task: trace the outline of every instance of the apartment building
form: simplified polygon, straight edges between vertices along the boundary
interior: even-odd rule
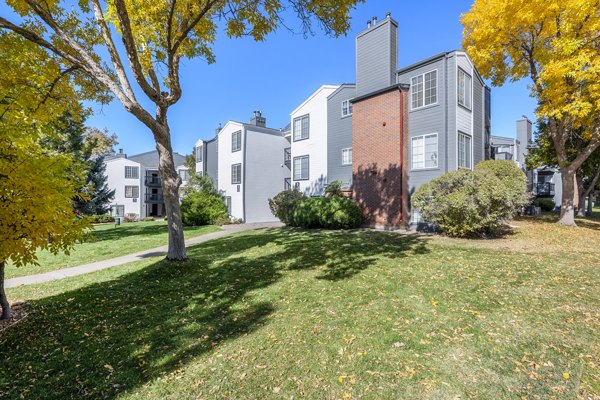
[[[491,107],[491,93],[466,53],[461,51],[451,51],[438,54],[398,70],[398,24],[389,14],[382,20],[373,19],[356,37],[356,84],[323,85],[291,113],[292,133],[291,149],[293,161],[292,172],[292,185],[308,195],[322,195],[327,184],[340,179],[346,187],[351,187],[354,198],[363,207],[366,224],[373,226],[396,227],[410,222],[414,225],[419,223],[418,211],[410,209],[410,195],[423,184],[447,172],[461,168],[473,168],[479,161],[490,158]]]
[[[149,216],[160,217],[165,216],[166,212],[158,168],[159,155],[157,151],[143,153],[128,157],[121,149],[118,154],[106,159],[106,169],[107,183],[110,188],[115,190],[115,196],[111,205],[111,215],[120,217],[129,216],[133,218],[143,218]],[[185,157],[175,152],[174,157],[176,168],[182,180],[182,185],[186,185],[189,178],[188,168],[184,166]]]
[[[291,187],[290,176],[291,157],[289,135],[285,129],[274,129],[266,127],[266,120],[259,111],[255,111],[250,123],[228,121],[224,126],[217,129],[215,138],[207,141],[203,140],[197,141],[195,150],[197,172],[210,176],[218,189],[223,195],[230,216],[248,223],[259,222],[278,221],[269,210],[268,200],[283,190]]]

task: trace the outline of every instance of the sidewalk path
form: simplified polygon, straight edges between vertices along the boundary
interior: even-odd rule
[[[15,278],[5,280],[5,288],[9,288],[18,286],[42,283],[84,274],[117,266],[167,253],[167,246],[163,246],[128,255],[74,267],[62,269],[45,273]],[[198,244],[235,233],[250,230],[279,227],[284,225],[280,223],[251,223],[247,224],[241,224],[227,225],[223,226],[221,231],[213,232],[186,240],[186,247]]]

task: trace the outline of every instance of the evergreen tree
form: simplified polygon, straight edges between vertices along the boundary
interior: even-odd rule
[[[102,155],[90,159],[88,162],[89,169],[86,180],[88,186],[86,189],[88,199],[78,199],[75,204],[75,209],[79,212],[88,215],[101,215],[109,212],[109,205],[115,194],[115,190],[110,190],[107,183],[107,177],[105,173],[106,168],[105,163],[105,157]]]
[[[107,146],[104,141],[98,139],[98,132],[106,135],[106,140],[114,143],[114,138],[103,131],[93,130],[95,134],[91,136],[87,133],[91,130],[85,127],[86,114],[77,118],[67,111],[58,118],[53,125],[56,135],[44,143],[45,147],[60,154],[71,155],[74,159],[74,166],[86,176],[85,185],[81,191],[82,195],[74,199],[74,208],[76,212],[86,215],[103,214],[108,212],[110,203],[116,190],[109,190],[107,183],[107,178],[105,174],[104,155],[112,149],[112,145]]]

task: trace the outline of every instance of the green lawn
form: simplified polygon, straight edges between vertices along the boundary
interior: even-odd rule
[[[588,221],[583,228],[558,227],[539,218],[517,221],[517,233],[501,239],[482,241],[455,240],[365,231],[336,232],[281,229],[247,232],[211,241],[189,249],[190,262],[168,265],[156,258],[61,281],[8,290],[9,298],[27,300],[32,312],[26,320],[0,334],[0,399],[57,399],[104,398],[135,399],[470,399],[569,399],[599,395],[600,223]]]
[[[59,269],[71,267],[121,256],[161,246],[166,245],[168,236],[166,221],[125,223],[117,227],[113,224],[94,225],[94,230],[89,233],[84,242],[76,245],[69,255],[61,254],[54,255],[48,251],[38,251],[38,265],[30,265],[18,268],[11,264],[6,266],[6,279],[47,272]],[[205,226],[201,227],[185,227],[186,238],[189,238],[220,230],[214,226]]]

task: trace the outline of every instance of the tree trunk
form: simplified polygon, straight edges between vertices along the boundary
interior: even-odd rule
[[[10,307],[5,291],[4,287],[5,269],[5,260],[0,263],[0,305],[2,309],[2,313],[0,317],[0,321],[1,320],[7,319],[11,317],[11,311]]]
[[[588,217],[592,217],[593,213],[593,195],[591,192],[588,197],[587,212],[587,214],[586,214]]]
[[[571,226],[576,226],[575,219],[574,207],[575,185],[575,169],[568,167],[560,169],[562,176],[562,197],[560,218],[558,222],[559,224]]]
[[[169,239],[168,248],[166,259],[173,261],[182,261],[187,260],[179,195],[179,188],[181,184],[181,179],[178,174],[175,166],[168,125],[165,120],[163,132],[155,132],[156,146],[159,156],[159,171],[168,224]]]

